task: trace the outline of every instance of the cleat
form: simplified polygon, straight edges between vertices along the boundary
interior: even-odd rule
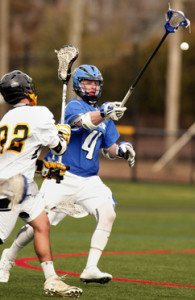
[[[48,277],[44,284],[44,288],[45,294],[47,294],[52,295],[50,296],[56,295],[60,296],[64,298],[77,298],[81,296],[83,291],[80,288],[72,286],[67,285],[66,283],[62,281],[62,278],[61,278],[56,275]]]
[[[14,262],[9,260],[8,259],[6,255],[6,253],[8,250],[9,249],[4,249],[2,253],[1,259],[0,262],[0,282],[4,282],[5,283],[9,281],[10,271],[10,270],[14,264]]]
[[[87,284],[88,283],[98,283],[103,284],[107,283],[112,279],[112,275],[110,274],[101,272],[97,267],[93,267],[85,269],[84,270],[80,276],[80,279],[83,283]]]

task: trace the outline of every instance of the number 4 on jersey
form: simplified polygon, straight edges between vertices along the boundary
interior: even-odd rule
[[[98,139],[102,134],[102,132],[98,132],[97,130],[93,130],[86,138],[82,146],[82,150],[87,151],[86,158],[90,160],[93,158],[94,150]]]

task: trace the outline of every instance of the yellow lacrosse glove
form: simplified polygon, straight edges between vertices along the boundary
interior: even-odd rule
[[[71,127],[67,124],[57,124],[56,127],[58,131],[59,134],[63,136],[67,143],[68,144],[70,140],[71,134]]]
[[[35,172],[41,174],[42,178],[46,179],[47,178],[51,179],[49,178],[58,179],[59,177],[63,177],[63,176],[68,168],[69,169],[71,168],[63,164],[55,161],[50,162],[43,160],[37,160],[36,163],[37,168]]]

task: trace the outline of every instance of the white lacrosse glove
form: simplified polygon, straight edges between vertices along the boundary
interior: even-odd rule
[[[128,108],[124,107],[120,107],[121,102],[107,102],[103,104],[102,104],[100,108],[100,111],[101,117],[105,119],[106,120],[112,120],[117,121],[122,118],[126,109]]]
[[[125,142],[120,142],[118,145],[116,152],[117,157],[121,158],[125,158],[123,159],[128,160],[128,163],[130,167],[133,167],[135,163],[135,156],[136,154],[131,143]]]

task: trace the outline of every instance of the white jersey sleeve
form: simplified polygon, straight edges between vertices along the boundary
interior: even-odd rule
[[[42,145],[43,146],[47,146],[50,148],[52,148],[56,146],[59,142],[58,132],[56,127],[53,115],[47,108],[42,106],[43,107],[39,107],[39,108],[36,120],[35,119],[34,133],[35,137]]]

